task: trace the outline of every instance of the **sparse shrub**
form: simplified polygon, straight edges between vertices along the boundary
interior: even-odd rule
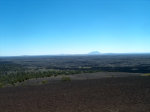
[[[4,85],[4,84],[0,82],[0,87],[1,89]]]
[[[140,76],[150,76],[150,73],[145,73],[147,74],[143,74]]]
[[[54,74],[54,77],[58,76],[56,75],[58,74]]]
[[[49,82],[46,80],[44,80],[40,83],[45,84]]]
[[[63,81],[71,81],[71,78],[67,76],[64,76],[60,79]]]
[[[23,83],[21,83],[21,86],[25,86],[25,84]]]

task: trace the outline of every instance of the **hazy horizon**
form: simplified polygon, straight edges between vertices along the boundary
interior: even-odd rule
[[[117,55],[122,54],[124,55],[129,54],[150,54],[150,52],[127,52],[129,53],[125,52],[116,53],[114,52],[109,52],[105,53],[107,52],[104,53],[100,52],[100,54],[89,54],[92,52],[89,52],[85,53],[65,53],[51,54],[31,54],[17,55],[0,55],[0,57],[11,57],[20,56],[18,57],[23,56],[67,56],[80,55],[106,55],[115,54],[113,55],[117,54],[115,55],[119,54]]]
[[[150,0],[125,0],[127,1],[119,0],[49,0],[0,0],[0,56],[11,56],[34,55],[48,55],[71,54],[86,54],[93,51],[98,51],[102,53],[150,53],[150,45],[149,47],[150,39]]]

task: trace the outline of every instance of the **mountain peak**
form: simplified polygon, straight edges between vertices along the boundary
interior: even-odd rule
[[[98,55],[102,54],[98,51],[93,51],[87,54],[91,55]]]

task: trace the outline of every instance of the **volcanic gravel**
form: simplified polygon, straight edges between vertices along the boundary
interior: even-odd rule
[[[150,77],[118,77],[112,78],[114,77],[110,78],[95,79],[85,80],[79,80],[67,82],[58,81],[51,83],[43,85],[31,86],[26,86],[12,87],[0,88],[0,112],[150,112]]]

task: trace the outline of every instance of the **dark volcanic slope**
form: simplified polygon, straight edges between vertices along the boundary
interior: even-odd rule
[[[129,77],[127,78],[112,78],[93,80],[87,80],[67,82],[62,82],[52,83],[47,85],[33,86],[25,87],[3,88],[0,89],[0,112],[150,112],[150,77]]]

